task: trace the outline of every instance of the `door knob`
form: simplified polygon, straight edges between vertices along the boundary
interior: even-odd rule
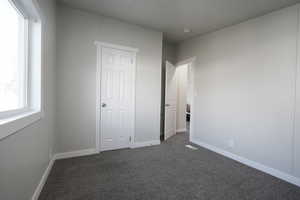
[[[101,103],[103,104],[100,106],[105,107],[108,105],[106,103]]]
[[[169,107],[171,105],[169,104],[165,104],[166,107]]]

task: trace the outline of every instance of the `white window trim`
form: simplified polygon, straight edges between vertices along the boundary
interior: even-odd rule
[[[43,112],[39,111],[30,111],[23,113],[10,118],[4,119],[5,120],[0,120],[0,140],[1,140],[9,136],[26,127],[39,120],[43,117]]]
[[[16,9],[23,13],[21,14],[28,13],[28,15],[24,15],[28,21],[28,26],[30,36],[29,37],[28,46],[27,75],[28,92],[27,95],[27,107],[20,109],[3,112],[0,121],[0,141],[7,137],[36,122],[43,118],[44,114],[44,110],[43,91],[44,86],[43,79],[44,81],[43,67],[44,41],[43,39],[44,35],[43,30],[44,24],[44,17],[45,16],[41,15],[40,9],[36,0],[11,0],[16,6],[23,5]]]
[[[1,114],[0,117],[0,123],[1,125],[1,121],[5,121],[3,120],[11,118],[17,115],[20,115],[27,112],[30,112],[30,110],[26,105],[26,107],[18,109],[6,111],[0,113]]]

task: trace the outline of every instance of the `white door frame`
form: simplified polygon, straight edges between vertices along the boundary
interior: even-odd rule
[[[100,129],[101,117],[101,108],[102,110],[101,103],[101,84],[102,60],[102,56],[101,58],[102,52],[102,48],[105,47],[111,48],[119,50],[128,51],[132,52],[134,55],[134,60],[133,58],[134,66],[133,75],[134,79],[133,98],[133,114],[134,128],[132,134],[131,132],[131,137],[130,146],[131,148],[134,144],[135,138],[135,121],[136,123],[135,116],[135,103],[136,83],[136,57],[139,50],[139,49],[127,46],[118,45],[104,42],[96,41],[95,40],[95,44],[97,47],[97,59],[96,80],[96,148],[97,152],[101,151],[100,139],[101,133]]]
[[[196,57],[191,57],[191,58],[181,61],[180,61],[174,66],[178,67],[179,66],[188,64],[190,68],[190,76],[189,78],[191,79],[192,97],[190,115],[190,129],[189,140],[192,141],[195,134],[194,135],[195,129],[195,121],[194,123],[195,117],[194,118],[195,108],[194,107],[195,103],[195,98],[197,94],[196,90],[195,89],[195,71]]]

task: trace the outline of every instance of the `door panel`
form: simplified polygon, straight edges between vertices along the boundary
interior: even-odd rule
[[[164,136],[165,134],[165,140],[172,136],[176,134],[176,112],[177,92],[176,69],[175,66],[168,62],[166,62],[166,77],[165,102],[165,131]]]
[[[101,151],[111,150],[115,149],[128,148],[130,145],[130,139],[134,132],[134,61],[133,63],[134,53],[110,48],[102,48],[101,55],[102,61],[101,84],[101,134],[100,143]]]

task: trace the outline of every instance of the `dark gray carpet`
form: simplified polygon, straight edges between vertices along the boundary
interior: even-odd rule
[[[187,134],[178,134],[162,145],[136,149],[121,150],[106,152],[96,155],[56,161],[39,199],[45,200],[127,200],[202,200],[300,200],[300,188],[229,159],[200,147],[198,150],[192,150],[185,147],[187,143]]]

